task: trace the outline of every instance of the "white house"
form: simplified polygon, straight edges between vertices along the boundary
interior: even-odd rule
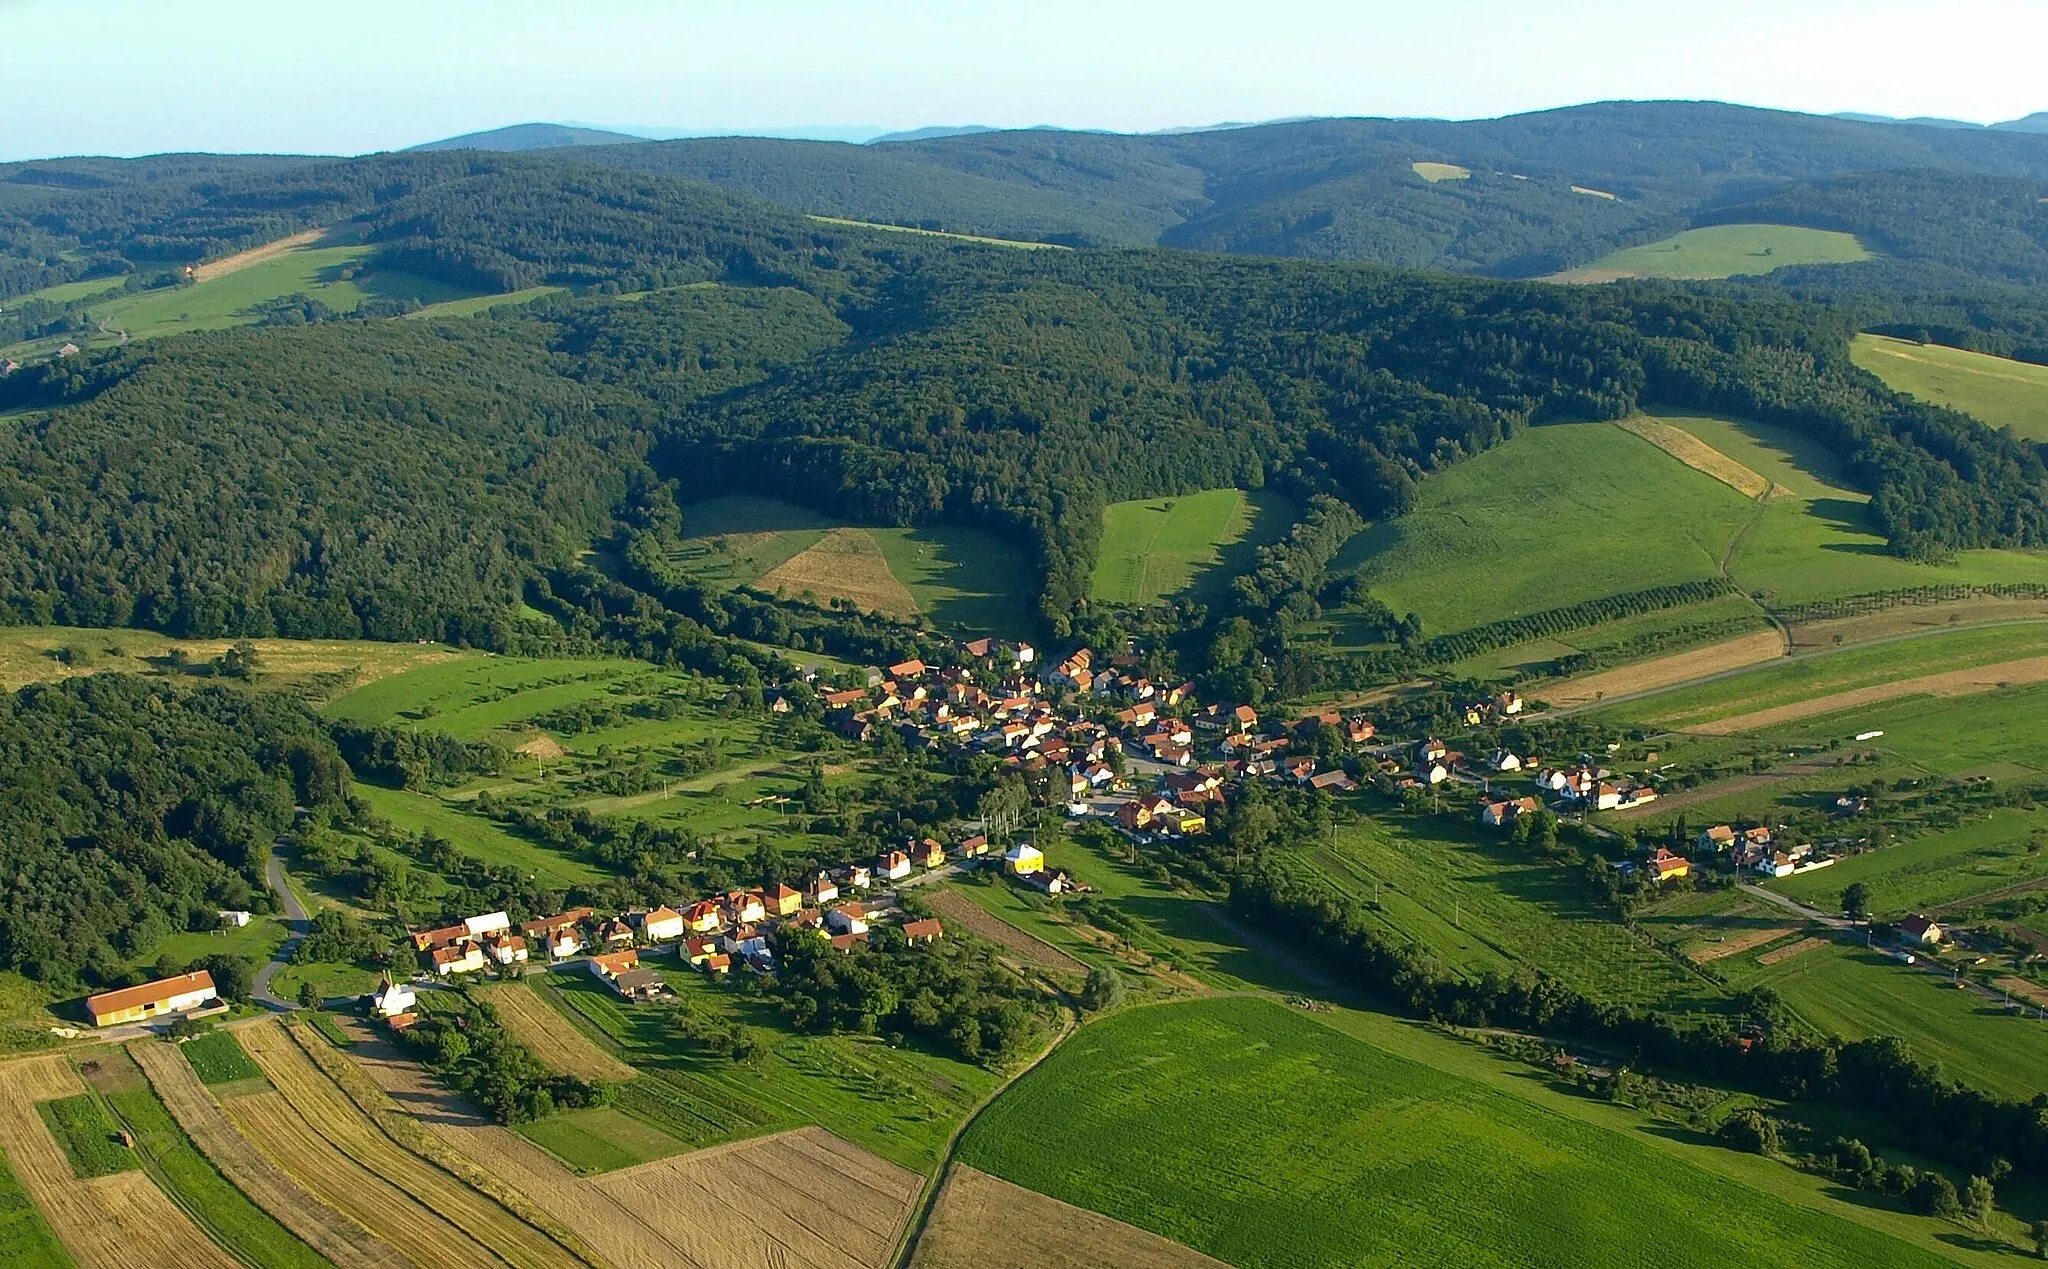
[[[386,976],[371,997],[371,1008],[373,1013],[382,1018],[413,1011],[416,1003],[415,993],[411,987]]]
[[[1502,772],[1517,771],[1521,769],[1523,765],[1519,756],[1508,750],[1502,749],[1496,751],[1489,760],[1489,765],[1493,770]]]
[[[857,903],[849,903],[830,909],[826,914],[826,925],[831,932],[837,934],[866,934],[869,928],[862,906]]]
[[[464,924],[472,938],[482,938],[487,935],[508,931],[511,925],[508,914],[502,910],[482,915],[466,918]]]

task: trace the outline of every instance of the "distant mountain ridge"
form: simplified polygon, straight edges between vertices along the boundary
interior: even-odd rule
[[[500,152],[526,152],[570,147],[642,143],[648,138],[620,132],[550,123],[537,122],[512,125],[423,143],[408,149],[426,152],[466,149]]]
[[[1855,122],[1917,126],[1962,130],[1977,130],[2034,133],[2048,133],[2048,112],[2035,112],[2019,119],[1985,124],[1942,117],[1899,117],[1858,112],[1837,112],[1827,117]]]

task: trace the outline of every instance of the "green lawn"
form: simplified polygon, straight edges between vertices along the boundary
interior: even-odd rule
[[[665,1032],[663,1007],[627,1004],[583,974],[549,974],[540,990],[544,998],[552,994],[597,1041],[643,1072],[619,1088],[616,1107],[692,1147],[815,1123],[896,1163],[925,1173],[935,1166],[950,1131],[995,1081],[988,1071],[911,1047],[897,1048],[872,1038],[791,1034],[777,1006],[767,999],[743,994],[736,984],[711,983],[692,970],[674,969],[668,975],[678,994],[699,1010],[741,1022],[767,1045],[768,1055],[759,1071],[684,1050]]]
[[[71,1269],[74,1263],[16,1178],[4,1154],[0,1150],[0,1265],[40,1269]]]
[[[216,1085],[263,1079],[263,1073],[246,1054],[231,1031],[218,1030],[181,1044],[182,1053],[194,1071],[204,1083]]]
[[[107,1092],[107,1102],[135,1138],[137,1152],[147,1159],[155,1180],[222,1245],[240,1256],[245,1262],[280,1269],[322,1269],[331,1263],[296,1238],[219,1173],[196,1148],[164,1108],[154,1091],[136,1074],[131,1086]]]
[[[2048,875],[2048,852],[2041,848],[2048,839],[2048,813],[2004,810],[1978,821],[1849,858],[1821,871],[1770,881],[1768,887],[1825,910],[1834,910],[1845,887],[1859,882],[1867,888],[1872,916],[1894,919]]]
[[[1901,1037],[1918,1060],[1939,1064],[1945,1073],[1980,1089],[2027,1101],[2048,1087],[2048,1024],[2010,1014],[1972,992],[1954,989],[1942,978],[1905,965],[1879,952],[1832,944],[1769,966],[1758,966],[1748,958],[1734,957],[1720,963],[1740,987],[1769,986],[1810,1026],[1850,1039],[1882,1035]]]
[[[1756,507],[1741,494],[1611,423],[1542,426],[1422,481],[1415,511],[1361,533],[1333,565],[1333,573],[1356,568],[1375,596],[1400,613],[1417,612],[1431,636],[1643,587],[1716,577],[1721,557]]]
[[[1250,554],[1260,545],[1282,538],[1298,511],[1277,492],[1218,489],[1174,497],[1113,503],[1105,510],[1104,533],[1090,589],[1092,598],[1111,603],[1145,605],[1187,591],[1215,592],[1251,565]]]
[[[1587,271],[1602,271],[1630,277],[1717,278],[1765,274],[1780,268],[1801,264],[1851,263],[1871,259],[1871,254],[1852,234],[1772,224],[1732,224],[1685,231],[1659,242],[1617,250],[1585,267]]]
[[[268,961],[289,934],[285,923],[279,918],[257,915],[241,928],[198,932],[181,932],[168,937],[131,963],[138,967],[150,967],[164,957],[187,963],[215,955],[230,956],[260,962]]]
[[[96,1096],[90,1093],[80,1094],[37,1104],[37,1109],[53,1137],[63,1149],[78,1178],[92,1178],[139,1167],[134,1153],[117,1140],[117,1128]]]
[[[482,816],[462,810],[431,794],[413,793],[358,783],[352,790],[373,812],[401,830],[418,833],[433,832],[466,852],[497,865],[512,865],[545,885],[560,887],[591,886],[605,881],[606,874],[586,862],[519,837]]]
[[[685,1143],[649,1123],[612,1107],[562,1113],[516,1127],[516,1131],[582,1174],[613,1170],[678,1153],[688,1148]]]
[[[1860,334],[1852,341],[1851,354],[1856,364],[1876,375],[1896,391],[1971,414],[1994,428],[2011,427],[2020,437],[2048,441],[2048,366],[1934,345],[1923,345],[1872,334]]]
[[[1416,1248],[1431,1248],[1429,1263],[1464,1266],[1934,1265],[1941,1258],[1848,1220],[1754,1189],[1635,1136],[1557,1114],[1479,1082],[1430,1069],[1265,1000],[1234,998],[1132,1009],[1087,1026],[989,1107],[961,1141],[961,1161],[1030,1188],[1150,1229],[1246,1269],[1276,1266],[1415,1264]]]
[[[881,528],[869,530],[893,576],[909,590],[921,613],[939,628],[1016,638],[1035,629],[1038,580],[1025,550],[985,530],[962,526],[935,525],[918,528]]]

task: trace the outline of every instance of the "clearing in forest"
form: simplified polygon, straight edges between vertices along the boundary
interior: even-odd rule
[[[1417,161],[1410,164],[1412,170],[1424,180],[1433,184],[1445,181],[1462,181],[1470,179],[1471,173],[1468,168],[1454,164],[1432,161]]]
[[[1648,415],[1640,415],[1619,421],[1622,428],[1649,441],[1686,465],[1711,476],[1750,498],[1760,497],[1773,488],[1769,480],[1725,455],[1687,431]]]
[[[909,590],[890,571],[888,563],[872,536],[864,530],[843,527],[828,530],[819,541],[762,575],[755,584],[760,589],[797,598],[810,597],[823,604],[835,599],[851,601],[862,609],[901,619],[913,618],[919,609]]]
[[[1140,1228],[1020,1187],[958,1163],[951,1168],[917,1244],[909,1269],[1095,1269],[1113,1265],[1121,1269],[1229,1269],[1224,1263]]]
[[[1968,413],[1995,428],[2011,427],[2019,437],[2048,441],[2048,366],[1931,344],[1925,345],[1873,334],[1858,334],[1851,343],[1851,356],[1857,365],[1879,377],[1893,390]]]
[[[196,282],[204,283],[280,256],[300,247],[309,245],[321,239],[327,230],[314,228],[260,245],[243,251],[194,266],[191,274]]]
[[[636,1077],[637,1070],[599,1047],[561,1013],[522,982],[476,988],[477,997],[495,1009],[504,1027],[554,1072],[590,1080],[621,1082]]]
[[[1112,503],[1104,513],[1104,533],[1090,587],[1091,597],[1104,602],[1143,605],[1193,590],[1209,595],[1252,566],[1255,548],[1281,538],[1299,511],[1274,492],[1218,489],[1171,497]]]
[[[144,1173],[133,1169],[80,1181],[65,1153],[48,1131],[35,1103],[82,1095],[87,1090],[62,1057],[50,1056],[0,1066],[0,1148],[19,1182],[81,1269],[126,1269],[140,1263],[156,1269],[234,1269],[236,1262],[217,1247]]]
[[[607,1173],[591,1182],[642,1217],[698,1264],[726,1269],[880,1269],[889,1263],[922,1182],[917,1173],[892,1165],[818,1128],[805,1128]]]
[[[1549,276],[1548,281],[1594,283],[1637,277],[1708,279],[1761,275],[1788,266],[1806,264],[1853,263],[1870,259],[1872,255],[1853,234],[1771,224],[1734,224],[1688,230],[1658,242],[1616,250],[1585,266]],[[1601,192],[1574,187],[1575,192],[1610,198]]]

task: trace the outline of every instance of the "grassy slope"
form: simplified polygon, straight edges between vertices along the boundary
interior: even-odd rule
[[[1768,1265],[1935,1264],[1939,1259],[1867,1228],[1768,1196],[1621,1133],[1610,1132],[1394,1055],[1267,1002],[1227,999],[1127,1011],[1086,1028],[989,1108],[963,1139],[962,1161],[1013,1181],[1159,1232],[1246,1268],[1281,1265],[1410,1263],[1416,1247],[1440,1248],[1439,1263],[1466,1265]]]
[[[2021,437],[2048,441],[2048,367],[1935,345],[1923,345],[1876,335],[1860,334],[1852,341],[1851,354],[1856,364],[1878,376],[1894,390],[1973,415],[1995,428],[2011,427]]]
[[[176,639],[148,630],[62,627],[10,627],[0,631],[0,687],[11,689],[33,682],[101,671],[147,674],[170,673],[169,654],[179,650],[193,664],[203,665],[229,647],[230,639]],[[453,649],[444,645],[362,641],[257,639],[262,686],[273,687],[303,683],[325,675],[352,675],[357,682],[367,682],[426,663],[456,660],[482,660],[481,654]],[[57,653],[67,649],[85,654],[66,663]]]
[[[1957,990],[1940,978],[1863,948],[1834,945],[1815,949],[1769,967],[1742,956],[1719,963],[1738,986],[1770,986],[1810,1025],[1850,1039],[1886,1034],[1903,1038],[1917,1059],[1939,1063],[1946,1073],[1979,1088],[2018,1100],[2030,1099],[2048,1086],[2048,1024],[2010,1015],[1971,992]]]
[[[357,783],[352,791],[367,804],[371,812],[390,821],[395,827],[408,832],[431,832],[454,843],[458,848],[494,864],[510,864],[547,885],[565,887],[600,884],[607,876],[591,865],[518,837],[483,817],[462,812],[434,796]]]
[[[1251,551],[1284,535],[1297,510],[1275,492],[1220,489],[1175,497],[1114,503],[1105,511],[1105,530],[1090,590],[1093,598],[1111,603],[1148,604],[1190,589],[1206,596],[1220,590],[1249,563]]]
[[[1648,442],[1609,423],[1556,425],[1537,428],[1422,482],[1416,511],[1372,528],[1345,550],[1335,568],[1358,567],[1374,594],[1399,612],[1418,612],[1428,633],[1441,633],[1633,589],[1715,576],[1724,550],[1754,510],[1753,504],[1719,481],[1686,467]]]
[[[1686,278],[1720,278],[1762,274],[1794,264],[1848,263],[1871,259],[1871,253],[1851,234],[1780,225],[1736,224],[1689,230],[1658,242],[1617,250],[1586,266],[1587,270],[1608,271],[1620,276]]]
[[[537,660],[491,657],[437,665],[386,678],[347,693],[325,709],[331,718],[366,724],[386,724],[420,716],[422,706],[432,706],[433,714],[426,720],[432,728],[471,741],[547,710],[602,696],[607,685],[653,672],[649,666],[620,660]]]

